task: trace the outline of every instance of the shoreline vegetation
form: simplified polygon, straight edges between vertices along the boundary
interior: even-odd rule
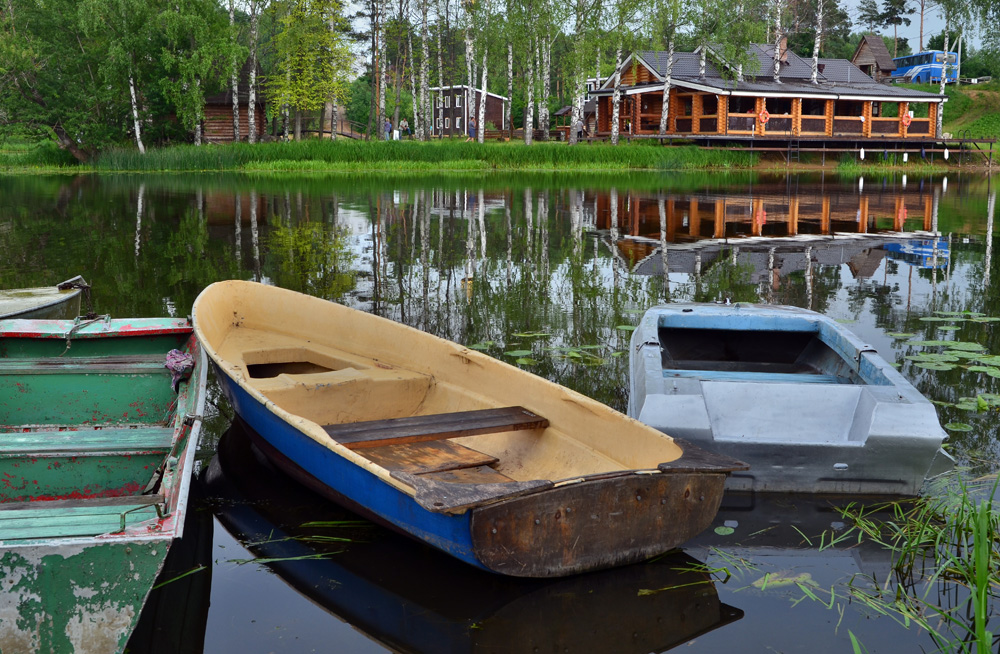
[[[79,164],[52,143],[33,144],[8,141],[0,144],[0,172],[7,174],[48,173],[230,172],[261,174],[280,173],[347,173],[370,172],[410,174],[446,173],[485,174],[496,172],[611,172],[700,170],[715,171],[756,170],[799,172],[826,170],[852,175],[891,172],[943,173],[957,166],[957,162],[931,161],[913,157],[906,163],[873,151],[864,162],[853,154],[843,154],[838,160],[828,156],[824,166],[819,157],[802,156],[799,162],[786,162],[781,153],[701,148],[695,145],[663,146],[654,141],[623,144],[590,143],[571,147],[559,142],[532,144],[492,142],[481,144],[451,140],[425,143],[414,141],[356,141],[342,138],[335,141],[313,139],[304,141],[192,146],[180,145],[150,149],[144,155],[133,149],[112,149],[97,156],[91,164]],[[990,169],[974,160],[963,164],[965,169]]]

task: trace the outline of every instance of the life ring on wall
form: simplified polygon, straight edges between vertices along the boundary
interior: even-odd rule
[[[912,119],[909,114],[910,113],[905,113],[902,118],[902,123],[904,127],[907,127],[911,125]]]
[[[767,124],[769,120],[769,112],[765,109],[760,112],[758,116],[760,124]]]

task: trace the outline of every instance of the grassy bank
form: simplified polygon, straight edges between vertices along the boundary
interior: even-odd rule
[[[29,171],[39,169],[47,170],[69,168],[75,168],[77,164],[76,160],[67,152],[60,150],[54,142],[48,141],[37,143],[24,140],[5,140],[0,142],[0,170],[17,171]]]
[[[179,146],[149,150],[144,156],[130,150],[108,151],[93,163],[92,169],[103,172],[187,171],[316,171],[347,172],[375,170],[429,171],[606,170],[662,170],[751,168],[758,162],[755,154],[702,149],[695,147],[662,147],[654,143],[636,143],[614,147],[607,144],[584,144],[571,148],[563,143],[537,143],[529,147],[519,143],[467,143],[455,141],[424,143],[411,141],[369,142],[341,139],[334,142],[316,140],[218,146]]]
[[[1000,82],[992,82],[988,84],[966,85],[948,85],[945,90],[948,101],[944,106],[943,131],[956,137],[983,138],[1000,138]],[[939,93],[939,85],[935,84],[912,85],[908,84],[902,86],[932,93]]]

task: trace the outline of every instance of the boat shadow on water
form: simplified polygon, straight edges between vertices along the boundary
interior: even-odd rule
[[[642,653],[667,650],[743,617],[743,611],[720,602],[714,582],[699,561],[677,551],[648,562],[558,579],[519,579],[485,572],[366,521],[308,491],[273,468],[250,441],[247,427],[237,421],[221,439],[217,454],[202,476],[221,525],[292,588],[371,639],[395,651],[418,652],[499,651],[609,651]]]

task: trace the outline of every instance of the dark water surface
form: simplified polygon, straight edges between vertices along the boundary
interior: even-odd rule
[[[961,398],[1000,400],[1000,370],[970,370],[967,360],[941,370],[905,357],[923,350],[907,340],[963,340],[1000,355],[1000,271],[993,255],[996,182],[983,177],[887,178],[673,174],[619,177],[550,175],[422,178],[360,176],[258,177],[212,175],[0,177],[0,288],[39,286],[82,274],[93,285],[94,310],[118,316],[186,315],[203,286],[224,278],[256,279],[348,304],[477,348],[624,410],[628,391],[628,329],[648,306],[667,301],[748,301],[805,306],[847,323],[938,405],[941,422],[967,425],[951,432],[950,450],[964,464],[997,461],[997,410],[967,411]],[[163,587],[132,646],[132,651],[279,652],[651,652],[681,646],[696,652],[850,652],[852,633],[869,652],[934,651],[934,640],[892,612],[866,605],[846,590],[907,582],[892,577],[889,552],[853,537],[829,546],[831,536],[844,531],[843,521],[824,499],[728,497],[715,525],[733,528],[726,536],[710,529],[681,552],[650,563],[561,580],[517,581],[482,573],[364,522],[289,483],[258,459],[216,391],[202,451],[202,506],[169,575],[205,568]],[[958,604],[964,592],[941,585],[919,587],[939,607]]]

